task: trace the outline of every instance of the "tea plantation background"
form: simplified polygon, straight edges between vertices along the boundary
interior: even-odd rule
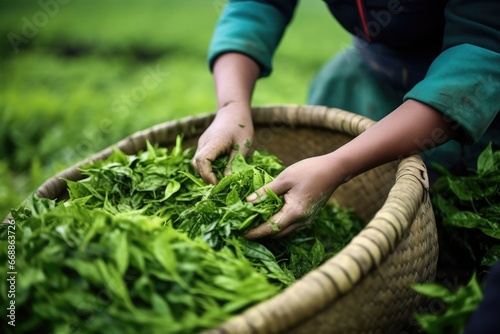
[[[225,4],[224,0],[71,0],[0,0],[0,214],[3,218],[11,208],[16,206],[45,180],[61,170],[137,131],[159,123],[191,115],[214,112],[216,107],[212,79],[207,67],[206,54],[214,26]],[[305,102],[310,80],[323,63],[350,44],[348,35],[330,16],[323,1],[302,1],[275,57],[275,68],[272,77],[260,81],[255,92],[253,104],[301,104]]]

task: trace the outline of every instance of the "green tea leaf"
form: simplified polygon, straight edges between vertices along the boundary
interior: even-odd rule
[[[482,152],[479,156],[477,162],[477,173],[479,176],[483,176],[487,174],[495,172],[497,168],[495,165],[495,161],[492,148],[492,144],[490,142],[489,144]]]
[[[470,317],[477,307],[482,299],[482,289],[479,284],[474,274],[465,286],[460,287],[453,292],[439,284],[428,283],[430,284],[413,285],[412,288],[418,292],[429,297],[442,299],[446,304],[446,308],[443,314],[416,314],[415,318],[421,327],[428,333],[461,333],[464,329]]]
[[[243,238],[242,237],[239,241],[242,247],[243,252],[247,258],[258,259],[268,261],[275,261],[275,257],[266,247],[259,243],[253,242]]]
[[[232,189],[226,197],[226,206],[228,206],[228,207],[236,204],[240,202],[241,202],[237,191],[235,190],[237,189]]]
[[[489,224],[487,220],[483,218],[479,215],[475,213],[466,211],[461,211],[455,213],[446,220],[446,224],[452,225],[458,227],[471,228],[475,228],[481,226],[488,226]]]
[[[440,284],[434,283],[422,283],[424,284],[412,285],[412,289],[424,295],[432,298],[449,299],[453,297],[453,293],[446,287]]]
[[[124,233],[120,233],[118,234],[119,236],[117,242],[115,253],[115,259],[117,267],[118,273],[123,276],[128,266],[129,258],[127,235]]]
[[[491,267],[495,264],[500,261],[500,244],[498,244],[491,247],[490,247],[484,256],[482,260],[481,265]]]
[[[156,260],[160,263],[167,273],[171,275],[172,279],[181,280],[177,273],[177,259],[175,253],[171,247],[171,237],[169,232],[165,231],[157,236],[153,242],[152,246],[153,248],[153,253],[155,256]]]
[[[129,295],[127,287],[123,281],[122,277],[114,267],[114,266],[110,264],[106,264],[103,260],[97,258],[96,264],[99,271],[106,286],[114,297],[120,299],[128,310],[133,311],[135,307],[134,307]]]

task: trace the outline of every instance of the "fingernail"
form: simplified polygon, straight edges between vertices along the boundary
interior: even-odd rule
[[[258,196],[255,192],[251,194],[246,198],[246,201],[251,202],[255,201],[258,197]]]

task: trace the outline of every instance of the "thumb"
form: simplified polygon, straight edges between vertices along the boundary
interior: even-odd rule
[[[256,190],[254,192],[247,196],[246,201],[255,204],[259,203],[263,201],[267,198],[269,190],[278,196],[282,194],[288,190],[289,189],[285,189],[278,179],[276,179]]]

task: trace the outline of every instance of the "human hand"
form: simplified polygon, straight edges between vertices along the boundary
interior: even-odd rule
[[[274,180],[247,197],[247,201],[257,203],[265,198],[267,190],[271,190],[277,195],[284,195],[285,202],[281,210],[272,217],[266,222],[246,233],[244,236],[249,239],[257,239],[269,236],[276,237],[281,237],[286,235],[298,228],[310,224],[338,186],[344,183],[345,178],[343,170],[339,164],[335,164],[328,155],[324,155],[303,160],[296,163],[287,168],[277,176]]]
[[[245,157],[249,154],[252,147],[254,130],[249,105],[242,103],[231,103],[219,109],[214,120],[198,140],[198,146],[192,161],[193,166],[207,183],[216,184],[218,181],[212,170],[212,162],[216,160],[219,156],[228,155],[230,161],[239,150]],[[230,170],[230,166],[228,166],[227,174]]]

